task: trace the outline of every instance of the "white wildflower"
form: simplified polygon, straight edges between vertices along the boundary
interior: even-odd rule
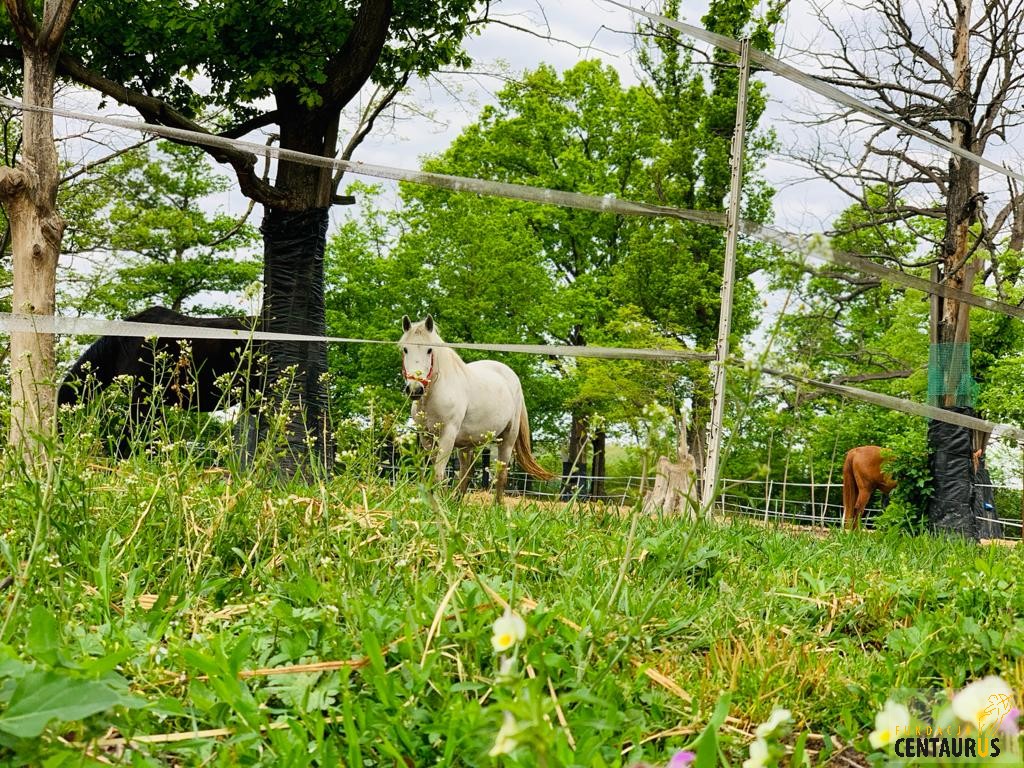
[[[906,706],[892,701],[887,700],[881,711],[876,714],[875,721],[875,730],[869,734],[869,741],[872,747],[876,749],[884,748],[896,740],[896,735],[901,727],[906,733],[912,716]]]
[[[757,738],[750,746],[750,757],[742,763],[742,768],[763,768],[767,765],[770,758],[770,751],[767,742],[762,738]]]
[[[494,622],[491,642],[495,652],[502,653],[524,639],[526,635],[526,623],[521,617],[509,610]]]
[[[504,717],[503,722],[496,735],[495,742],[488,754],[493,757],[506,754],[511,754],[517,746],[518,743],[516,737],[518,733],[519,729],[514,717],[510,712],[504,711]]]
[[[755,733],[757,737],[764,738],[773,734],[784,724],[790,722],[792,718],[790,710],[782,708],[775,708],[767,721],[758,726]]]
[[[975,726],[981,731],[997,728],[1005,717],[1014,706],[1013,692],[1009,685],[998,676],[988,676],[968,685],[953,697],[952,706],[953,713],[961,720]]]

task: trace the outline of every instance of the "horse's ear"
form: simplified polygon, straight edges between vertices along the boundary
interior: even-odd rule
[[[403,315],[402,322],[402,326],[404,331],[408,331],[411,327],[411,321],[408,315]]]
[[[432,332],[434,329],[434,321],[432,315],[428,314],[425,319],[425,327],[428,332]]]

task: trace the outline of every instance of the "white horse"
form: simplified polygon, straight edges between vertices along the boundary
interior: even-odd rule
[[[508,467],[514,450],[522,469],[541,480],[553,479],[553,475],[538,465],[531,453],[531,442],[527,411],[519,378],[508,366],[494,360],[482,360],[466,364],[453,348],[445,347],[431,315],[422,320],[413,324],[407,315],[402,318],[403,334],[399,341],[403,356],[403,373],[406,393],[413,398],[412,417],[420,433],[421,445],[433,454],[435,480],[440,483],[444,478],[444,469],[454,448],[459,448],[460,477],[458,491],[464,493],[468,485],[475,448],[492,440],[497,441],[499,466],[495,486],[496,501],[500,501],[507,483]]]

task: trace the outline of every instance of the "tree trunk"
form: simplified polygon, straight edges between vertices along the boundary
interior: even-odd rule
[[[687,434],[684,421],[682,421],[678,437],[676,462],[671,461],[668,457],[663,456],[658,458],[654,487],[645,497],[643,507],[644,513],[684,514],[690,519],[696,519],[696,511],[699,506],[697,478],[697,469],[699,465],[688,451]]]
[[[695,382],[695,388],[692,398],[691,424],[688,431],[686,424],[686,414],[680,414],[679,425],[680,433],[685,436],[689,431],[689,439],[687,443],[684,436],[685,450],[681,444],[679,451],[680,458],[685,454],[693,457],[696,464],[696,479],[697,487],[701,487],[703,471],[706,459],[706,443],[708,426],[710,418],[710,390],[707,385],[711,382]]]
[[[575,477],[586,472],[587,462],[588,420],[587,415],[574,410],[571,416],[571,422],[565,476],[563,482],[565,489],[571,493],[575,491]]]
[[[952,531],[977,539],[977,525],[971,503],[975,478],[971,460],[972,438],[966,430],[934,421],[928,431],[929,464],[932,469],[933,493],[928,503],[929,526],[934,529]],[[979,169],[976,163],[955,155],[950,158],[945,214],[946,218],[938,277],[945,285],[971,292],[981,259],[971,253],[970,228],[979,218]],[[934,349],[930,366],[946,366],[945,371],[933,370],[929,374],[941,383],[941,392],[934,392],[935,401],[943,407],[969,413],[972,405],[968,388],[965,402],[958,402],[957,397],[970,384],[968,351],[965,346],[970,340],[969,305],[948,297],[939,297],[932,302],[931,341],[952,347]],[[970,68],[971,0],[957,0],[953,42],[953,95],[949,105],[952,144],[975,152]]]
[[[976,163],[955,155],[950,158],[945,228],[942,246],[942,261],[939,277],[946,285],[968,291],[972,290],[974,278],[979,268],[978,259],[970,257],[970,227],[977,219],[979,200],[979,169]],[[956,4],[957,16],[954,32],[954,94],[949,107],[951,114],[951,143],[974,152],[971,82],[969,53],[971,1],[963,0]],[[931,320],[934,329],[933,338],[939,343],[965,343],[969,341],[969,306],[955,299],[940,297],[934,304],[935,311]],[[947,382],[947,389],[955,389],[957,382]],[[946,405],[953,405],[952,396],[948,395]]]
[[[23,116],[23,142],[22,155],[17,168],[0,168],[0,196],[11,224],[13,259],[13,311],[51,317],[55,310],[55,279],[64,222],[55,208],[59,179],[57,153],[54,145],[52,114],[27,109]],[[55,409],[55,359],[53,334],[18,332],[11,335],[11,388],[12,406],[9,444],[31,462],[44,457],[45,439],[53,433]],[[23,100],[27,107],[52,108],[57,52],[74,5],[71,1],[57,6],[47,2],[46,17],[48,37],[36,40],[41,33],[24,24],[30,11],[9,0],[6,4],[9,14],[20,13],[20,20],[14,24],[22,41],[24,64]]]
[[[286,448],[279,458],[279,466],[285,475],[304,474],[315,466],[328,470],[333,464],[333,443],[330,436],[326,383],[327,351],[325,343],[274,341],[261,345],[266,357],[265,411],[254,421],[255,432],[246,439],[250,452],[269,438],[274,446]],[[265,271],[262,329],[271,332],[321,336],[326,334],[324,294],[324,253],[329,209],[322,208],[293,214],[269,208],[263,220]],[[272,425],[283,423],[284,435],[271,434]],[[283,410],[283,420],[274,419]]]
[[[294,203],[290,211],[267,206],[261,229],[264,239],[264,286],[262,330],[316,336],[326,335],[326,315],[324,299],[324,259],[333,181],[329,170],[281,160],[278,167],[276,188],[290,196]],[[246,441],[250,454],[269,437],[286,449],[277,462],[284,475],[305,474],[313,468],[330,471],[334,455],[327,405],[327,348],[325,342],[269,342],[261,346],[266,356],[266,383],[263,394],[271,411],[285,409],[284,435],[270,435],[272,413],[265,412],[246,427],[250,432]],[[298,115],[296,120],[282,122],[281,147],[324,156],[334,156],[339,115],[330,110],[311,114],[300,107],[293,93],[278,93],[278,104],[284,113]]]
[[[603,498],[606,494],[605,476],[606,472],[606,433],[603,429],[596,432],[591,441],[592,451],[591,478],[590,494],[592,498]]]

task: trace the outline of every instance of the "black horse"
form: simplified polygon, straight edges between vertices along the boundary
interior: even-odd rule
[[[88,402],[120,376],[131,376],[129,412],[117,451],[122,458],[129,453],[133,428],[147,418],[150,408],[160,404],[208,413],[239,401],[238,393],[245,391],[250,381],[249,365],[245,355],[248,338],[228,339],[191,338],[183,336],[150,338],[117,336],[103,336],[89,346],[74,364],[60,386],[57,397],[58,406]],[[151,307],[125,320],[135,322],[250,331],[255,328],[256,319],[244,317],[190,317],[163,307]]]

